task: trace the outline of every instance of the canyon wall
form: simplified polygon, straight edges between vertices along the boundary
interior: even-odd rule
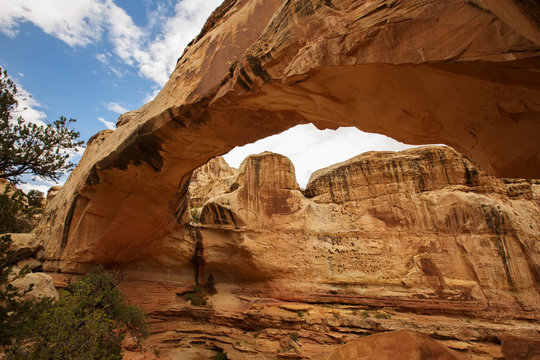
[[[283,155],[267,152],[247,157],[234,177],[221,158],[213,159],[193,177],[190,189],[200,200],[209,190],[214,194],[204,204],[200,217],[187,225],[189,236],[182,231],[154,256],[162,264],[168,264],[174,252],[185,266],[170,278],[140,272],[151,265],[140,263],[121,269],[129,276],[148,281],[125,281],[123,291],[150,314],[152,334],[145,346],[158,350],[162,359],[208,357],[216,351],[225,351],[230,359],[304,359],[349,358],[352,352],[370,358],[378,346],[388,347],[392,340],[358,340],[365,335],[392,330],[408,329],[429,334],[458,353],[452,356],[465,359],[503,358],[501,344],[508,334],[526,338],[538,338],[540,281],[540,181],[502,179],[487,175],[464,156],[447,147],[421,147],[399,152],[368,152],[346,161],[315,172],[304,190],[297,185],[293,163]],[[415,352],[418,335],[407,335],[402,339],[403,351]],[[433,353],[427,359],[444,348],[430,342]],[[180,272],[185,280],[174,282]],[[218,167],[224,177],[215,177]],[[387,358],[395,358],[395,351]]]
[[[350,296],[352,301],[368,296],[375,299],[392,298],[395,306],[461,312],[515,312],[532,315],[539,312],[540,256],[538,241],[540,233],[540,184],[532,181],[506,182],[487,175],[466,158],[448,147],[423,147],[399,152],[369,152],[314,173],[304,191],[297,186],[293,164],[283,155],[264,153],[248,157],[242,165],[235,182],[226,193],[209,199],[202,209],[200,231],[204,252],[204,273],[213,275],[216,281],[238,283],[249,282],[266,283],[266,290],[274,297],[294,299],[311,293],[321,301],[341,295]]]
[[[540,82],[538,75],[540,53],[539,6],[536,2],[515,0],[449,1],[391,0],[369,1],[333,0],[226,0],[210,17],[198,37],[186,48],[168,82],[154,100],[139,109],[121,116],[114,131],[103,131],[92,138],[82,159],[60,192],[49,204],[36,234],[46,245],[46,269],[82,272],[98,262],[111,265],[145,261],[152,268],[151,252],[172,247],[173,239],[192,236],[187,232],[179,237],[178,232],[189,219],[187,192],[191,172],[214,156],[223,154],[233,148],[282,131],[297,124],[311,122],[321,129],[354,126],[367,131],[383,133],[407,143],[445,143],[468,155],[490,173],[504,176],[539,178]],[[168,264],[171,275],[183,267],[184,256],[172,255]],[[389,214],[366,214],[366,220],[387,222]],[[405,214],[396,214],[398,221],[408,221]],[[164,259],[157,255],[154,263]]]

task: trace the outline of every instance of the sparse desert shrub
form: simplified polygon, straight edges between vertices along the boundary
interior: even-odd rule
[[[197,224],[201,223],[200,222],[201,214],[201,209],[197,207],[191,207],[190,209],[190,213],[194,223]]]
[[[391,318],[390,314],[378,312],[375,314],[375,318],[380,319],[389,319]]]
[[[228,359],[226,353],[223,352],[223,349],[216,353],[216,354],[211,357],[211,360],[226,360]]]
[[[35,304],[32,320],[23,327],[24,332],[15,337],[7,349],[5,360],[24,359],[34,360],[57,359],[89,359],[122,359],[122,347],[121,343],[127,333],[133,336],[137,341],[147,335],[146,315],[138,308],[126,304],[120,291],[117,286],[118,282],[113,276],[106,272],[101,267],[97,267],[79,280],[70,285],[60,293],[60,297],[55,304],[52,299],[45,299]]]

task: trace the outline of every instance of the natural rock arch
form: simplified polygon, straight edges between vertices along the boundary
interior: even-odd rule
[[[78,270],[81,264],[129,262],[147,256],[149,250],[186,221],[188,207],[187,186],[191,171],[216,155],[225,153],[234,147],[277,133],[297,124],[311,122],[321,129],[354,126],[367,131],[383,133],[406,143],[445,143],[468,155],[489,172],[502,176],[539,177],[540,91],[540,46],[539,7],[530,1],[472,1],[456,0],[432,2],[383,0],[375,2],[336,0],[256,0],[248,1],[226,0],[208,20],[201,33],[185,50],[168,82],[155,99],[138,110],[120,116],[116,132],[105,131],[93,137],[83,158],[58,196],[51,201],[37,232],[47,245],[48,269]]]

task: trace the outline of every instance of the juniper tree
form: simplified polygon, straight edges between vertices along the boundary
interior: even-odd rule
[[[20,116],[15,119],[13,114],[18,103],[16,98],[17,92],[17,87],[9,77],[6,71],[0,67],[0,178],[5,178],[15,184],[20,183],[23,174],[32,174],[43,179],[58,181],[63,174],[73,168],[74,164],[69,161],[69,151],[74,150],[84,142],[78,141],[79,133],[69,128],[77,120],[69,119],[62,116],[57,120],[46,125],[41,125],[27,122]]]

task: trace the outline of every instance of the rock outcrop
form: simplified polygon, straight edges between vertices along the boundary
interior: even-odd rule
[[[396,359],[413,360],[466,360],[470,358],[449,349],[433,340],[427,335],[411,331],[402,330],[400,331],[377,334],[353,341],[338,347],[331,354],[327,360],[370,360],[375,358],[379,360],[392,360]]]
[[[161,281],[129,281],[122,284],[124,293],[151,314],[152,332],[147,345],[165,359],[211,356],[213,351],[224,351],[230,359],[255,359],[298,358],[325,359],[359,351],[357,338],[367,334],[404,329],[430,334],[457,354],[415,335],[399,342],[404,351],[416,352],[420,343],[434,355],[484,359],[503,358],[501,350],[515,355],[517,341],[510,339],[502,350],[500,344],[509,332],[533,345],[538,341],[539,285],[540,183],[536,181],[499,179],[488,175],[462,155],[447,147],[422,147],[399,152],[369,152],[314,173],[304,191],[297,186],[293,164],[284,156],[268,152],[248,157],[242,164],[231,186],[205,202],[199,224],[188,225],[190,236],[173,238],[162,255],[162,263],[168,263],[174,251],[184,251],[177,261],[186,280],[174,282],[179,273],[162,275]],[[349,346],[336,349],[337,344],[352,342]],[[379,343],[376,336],[373,345],[375,350]],[[216,287],[217,293],[204,290]]]
[[[58,299],[59,295],[55,287],[51,276],[47,274],[39,272],[29,273],[23,277],[15,280],[12,283],[18,290],[22,292],[26,290],[30,287],[33,287],[28,293],[24,295],[24,299],[38,299],[44,297],[48,297],[54,299]]]
[[[185,50],[168,82],[154,100],[140,109],[120,116],[117,130],[102,132],[93,138],[78,166],[58,195],[48,205],[37,234],[47,242],[47,266],[50,270],[81,271],[95,263],[128,264],[138,260],[149,262],[148,251],[163,246],[189,219],[187,189],[192,170],[237,146],[280,132],[296,124],[311,122],[321,129],[354,126],[367,131],[383,133],[407,143],[447,143],[472,158],[489,172],[498,175],[531,178],[540,177],[538,140],[540,84],[538,77],[540,46],[539,7],[535,2],[514,0],[482,1],[451,0],[447,1],[393,0],[370,1],[320,0],[260,0],[246,1],[226,0],[212,15],[197,38]]]
[[[227,192],[232,184],[237,173],[236,169],[230,167],[222,157],[217,156],[204,165],[198,168],[194,171],[189,184],[189,191],[190,205],[193,207],[202,207],[207,200],[217,195]]]
[[[540,214],[538,184],[527,181],[529,198],[516,196],[503,181],[486,175],[467,159],[449,148],[427,147],[408,150],[399,153],[381,152],[366,153],[349,160],[314,173],[303,194],[297,184],[292,163],[280,154],[266,153],[248,157],[241,166],[236,182],[227,193],[208,200],[202,211],[200,232],[204,251],[204,272],[213,274],[217,281],[273,281],[277,296],[285,298],[312,292],[322,299],[337,294],[351,296],[350,302],[366,302],[366,296],[404,308],[418,308],[447,312],[517,312],[532,315],[540,310],[538,300],[540,285],[538,269],[540,256],[537,246]]]

